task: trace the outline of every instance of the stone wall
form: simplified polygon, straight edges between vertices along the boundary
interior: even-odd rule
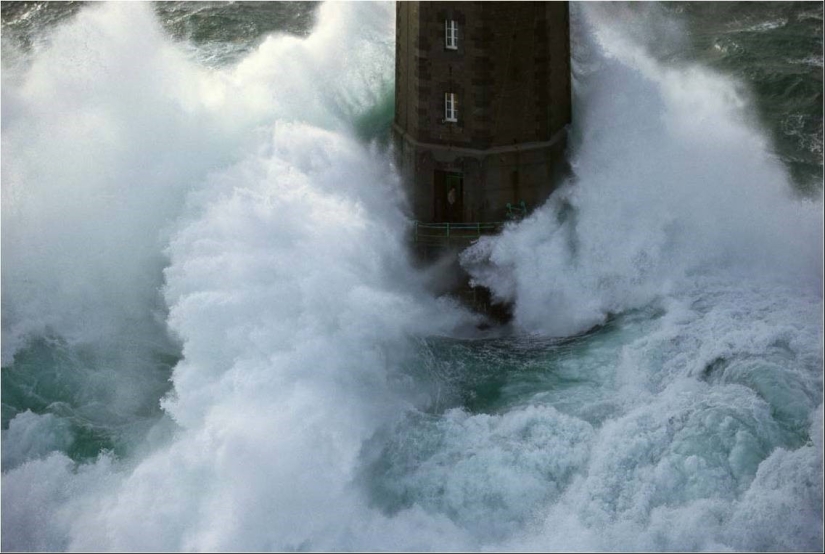
[[[397,2],[396,96],[395,135],[396,151],[410,191],[414,218],[424,221],[434,221],[433,175],[436,170],[461,173],[464,179],[463,198],[464,221],[501,221],[507,202],[525,201],[531,209],[546,200],[564,170],[565,127],[571,119],[569,38],[569,18],[567,2]],[[444,122],[444,92],[458,94],[458,123]],[[446,18],[459,21],[458,50],[447,50],[444,39]]]

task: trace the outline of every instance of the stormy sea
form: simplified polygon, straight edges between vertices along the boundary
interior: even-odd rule
[[[461,254],[461,263],[476,283],[513,308],[510,324],[489,326],[451,297],[437,294],[438,268],[420,268],[410,251],[411,212],[388,139],[394,108],[395,5],[390,2],[112,2],[2,2],[2,550],[211,551],[505,551],[823,551],[823,4],[819,2],[572,3],[570,13],[574,109],[567,154],[572,174],[543,205],[496,236],[483,238]]]

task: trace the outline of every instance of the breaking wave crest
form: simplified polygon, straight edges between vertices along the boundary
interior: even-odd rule
[[[216,67],[199,62],[165,35],[146,3],[90,5],[54,30],[48,42],[3,61],[3,330],[4,422],[8,371],[33,371],[20,394],[41,395],[39,380],[53,380],[49,410],[19,410],[3,430],[2,547],[9,550],[764,550],[814,550],[822,547],[822,204],[793,198],[785,173],[750,120],[747,95],[736,83],[698,67],[671,68],[652,61],[642,46],[601,23],[599,8],[574,8],[573,33],[577,47],[577,110],[572,149],[575,178],[527,220],[465,252],[463,262],[476,280],[515,304],[516,337],[504,338],[506,356],[484,341],[457,341],[461,356],[433,358],[473,317],[448,300],[433,298],[407,258],[405,204],[388,152],[365,142],[359,126],[384,102],[392,83],[394,23],[392,4],[325,3],[309,36],[272,35],[237,63]],[[479,385],[461,392],[478,396],[491,389],[488,411],[436,396],[462,379]],[[74,454],[83,432],[119,436],[85,454]]]

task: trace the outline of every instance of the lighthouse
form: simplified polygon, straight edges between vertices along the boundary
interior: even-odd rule
[[[571,90],[569,12],[568,2],[406,2],[396,2],[396,32],[395,107],[393,137],[398,164],[408,192],[418,238],[446,236],[454,241],[461,237],[470,238],[499,229],[502,222],[522,216],[545,201],[566,171],[565,154],[568,128],[571,121]]]

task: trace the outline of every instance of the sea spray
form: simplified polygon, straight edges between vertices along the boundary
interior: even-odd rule
[[[76,431],[92,436],[105,429],[131,436],[130,425],[141,418],[158,416],[157,397],[168,389],[169,369],[180,349],[166,334],[166,311],[161,294],[164,240],[190,186],[227,155],[219,153],[234,125],[202,113],[190,92],[204,75],[165,42],[152,12],[145,7],[96,5],[80,11],[74,19],[56,27],[48,40],[37,42],[22,59],[3,60],[3,315],[3,346],[4,384],[23,381],[24,386],[4,388],[4,424],[9,416],[5,407],[47,409],[71,420]],[[93,437],[92,442],[111,447],[111,443]],[[21,380],[7,378],[13,373],[21,373]]]
[[[255,147],[273,123],[299,116],[330,128],[346,128],[348,117],[358,117],[386,87],[388,65],[375,60],[389,59],[391,43],[373,35],[386,35],[387,20],[374,15],[350,16],[333,7],[322,10],[319,32],[307,41],[284,35],[273,36],[240,63],[216,71],[202,67],[164,35],[150,5],[93,5],[61,24],[19,58],[4,58],[3,117],[3,364],[22,376],[21,399],[10,404],[16,408],[53,409],[39,403],[41,396],[83,412],[77,425],[101,430],[117,421],[119,435],[136,416],[157,416],[158,399],[168,388],[169,369],[180,354],[180,345],[166,334],[167,308],[160,293],[167,256],[165,250],[176,219],[184,212],[186,203],[196,205],[198,191],[209,173],[238,160]],[[343,40],[340,34],[357,27],[367,31],[351,38],[364,44],[361,56],[343,58],[340,51],[327,45]],[[49,357],[59,384],[46,390],[38,382],[39,364]],[[325,88],[316,85],[324,79],[316,72],[345,68],[347,78]],[[350,27],[339,23],[353,17]]]
[[[372,153],[347,134],[347,124],[385,88],[383,76],[391,66],[392,13],[388,6],[328,5],[323,7],[317,30],[307,40],[273,36],[237,65],[218,74],[203,71],[179,55],[158,32],[147,8],[130,5],[93,6],[57,32],[43,58],[37,57],[23,79],[46,80],[49,101],[58,92],[52,74],[78,88],[102,86],[100,97],[77,95],[73,109],[86,105],[93,123],[128,134],[99,137],[91,123],[63,129],[81,153],[90,147],[101,159],[86,160],[74,153],[75,180],[58,183],[29,176],[37,167],[20,164],[17,199],[29,192],[33,208],[85,223],[87,232],[75,238],[57,227],[44,242],[55,248],[41,257],[23,247],[39,227],[22,215],[4,239],[42,266],[43,279],[59,278],[55,263],[78,269],[77,296],[96,299],[86,280],[98,275],[154,293],[161,282],[154,273],[168,256],[164,287],[170,330],[183,349],[164,408],[179,426],[155,451],[120,460],[104,452],[97,461],[76,467],[62,454],[30,449],[28,462],[3,469],[3,548],[58,549],[253,549],[322,548],[348,543],[348,530],[371,518],[351,483],[361,444],[380,425],[406,409],[404,376],[392,377],[405,354],[407,336],[449,331],[466,316],[461,311],[427,296],[403,254],[406,228],[395,176],[386,154]],[[8,323],[18,343],[10,343],[12,358],[28,336],[49,331],[73,343],[100,344],[108,334],[124,333],[106,324],[108,312],[123,305],[114,293],[98,307],[59,294],[45,307],[26,303],[26,294],[14,294],[20,305]],[[156,82],[156,96],[131,90],[113,70],[140,52],[147,58],[134,62],[147,70],[132,77],[139,89]],[[49,120],[35,111],[50,102],[16,98],[25,106],[4,138],[19,146],[13,130],[26,131],[25,121]],[[83,201],[116,184],[129,200],[117,214]],[[106,231],[125,224],[145,251],[144,259]],[[30,285],[40,295],[50,285],[31,281],[21,267],[19,283],[4,272],[4,291]],[[32,180],[39,187],[74,190],[77,205],[50,198],[47,191],[25,190]],[[86,71],[67,75],[40,66],[61,65],[64,55],[75,55]],[[333,45],[349,40],[367,40],[361,56],[345,55]],[[52,144],[50,134],[30,131],[43,151]],[[71,252],[83,259],[84,247],[99,258],[82,264]],[[69,116],[51,104],[49,114],[82,119],[84,112]],[[79,331],[73,312],[92,317]],[[34,328],[24,309],[45,320]],[[432,517],[413,512],[410,519],[427,522]],[[324,67],[333,78],[318,87]],[[220,151],[199,151],[204,141]],[[400,544],[416,548],[412,534]],[[26,422],[22,416],[12,421],[15,430]],[[23,201],[3,208],[28,208]],[[54,177],[62,175],[55,160]]]
[[[514,303],[515,324],[530,332],[560,336],[583,331],[636,308],[662,310],[658,323],[642,337],[625,342],[604,368],[586,367],[579,373],[612,388],[613,412],[592,440],[586,470],[523,536],[507,542],[507,549],[690,550],[730,548],[807,549],[822,547],[822,456],[816,445],[822,410],[822,204],[796,199],[784,168],[773,156],[767,139],[753,119],[747,93],[737,82],[695,65],[668,68],[647,53],[645,41],[635,41],[598,8],[586,10],[596,43],[578,45],[601,52],[575,52],[587,72],[578,73],[579,108],[572,160],[575,178],[524,222],[508,227],[500,237],[484,238],[461,255],[476,284],[488,286],[498,298]],[[532,401],[561,405],[560,398],[535,393]],[[624,314],[612,326],[628,327],[631,323]],[[761,521],[755,529],[747,521]]]
[[[163,311],[158,294],[165,242],[189,192],[196,191],[208,173],[239,159],[260,140],[260,132],[275,122],[294,118],[338,130],[373,105],[391,78],[386,61],[392,58],[391,43],[386,38],[387,21],[368,13],[355,16],[321,9],[319,29],[307,40],[285,35],[273,36],[237,65],[211,72],[190,61],[163,34],[150,6],[114,6],[105,4],[84,9],[69,23],[59,26],[26,63],[4,67],[3,116],[4,158],[3,170],[4,242],[4,327],[3,360],[6,365],[28,336],[43,334],[46,328],[69,341],[93,343],[103,334],[118,333],[124,321],[146,318],[147,305]],[[358,57],[331,46],[344,40],[341,33],[360,29]]]
[[[737,82],[698,66],[669,68],[645,53],[645,47],[618,30],[612,25],[598,24],[591,44],[582,40],[574,57],[597,61],[598,70],[577,75],[578,107],[574,135],[578,147],[571,153],[575,177],[521,225],[508,227],[500,237],[486,237],[462,254],[462,262],[477,284],[489,287],[498,299],[515,303],[515,321],[524,328],[564,336],[604,322],[607,315],[643,305],[674,287],[679,280],[695,271],[743,271],[750,275],[781,274],[815,288],[822,284],[822,210],[820,201],[794,201],[788,176],[780,162],[771,156],[767,140],[752,120],[746,93]]]
[[[510,248],[490,250],[499,262],[483,258],[473,270],[490,272],[488,284],[517,302],[518,324],[534,333],[492,340],[441,338],[469,319],[452,305],[425,293],[424,277],[411,269],[404,247],[406,229],[399,183],[387,156],[355,139],[359,119],[381,100],[392,73],[392,8],[390,4],[324,3],[308,38],[266,37],[251,54],[229,66],[206,69],[152,28],[146,6],[118,4],[84,8],[54,39],[95,18],[87,45],[106,51],[106,25],[118,23],[113,36],[152,35],[148,45],[170,53],[159,69],[156,98],[163,105],[179,91],[188,113],[157,130],[193,142],[191,148],[164,158],[183,182],[144,191],[163,207],[150,213],[117,212],[125,221],[144,220],[138,244],[150,243],[154,266],[133,283],[153,299],[140,310],[160,337],[170,331],[179,359],[154,428],[133,438],[129,452],[100,452],[91,460],[64,454],[78,440],[60,417],[21,411],[3,432],[3,549],[90,550],[816,550],[822,547],[822,322],[820,232],[812,223],[822,205],[788,202],[783,171],[749,121],[748,97],[706,72],[652,63],[642,49],[631,62],[600,50],[579,58],[594,74],[577,76],[578,119],[621,124],[625,139],[644,154],[636,156],[597,124],[578,128],[573,153],[582,172],[541,214],[505,232]],[[717,178],[718,189],[698,179],[694,200],[683,185],[695,176],[695,160],[680,161],[679,152],[707,155],[695,132],[704,126],[676,116],[668,83],[687,87],[694,78],[733,101],[691,89],[698,112],[721,118],[712,146],[722,149],[698,175]],[[71,310],[46,309],[66,337],[56,351],[80,367],[78,385],[87,382],[69,316]],[[27,69],[8,82],[4,55],[3,187],[6,195],[7,143],[22,152],[22,143],[6,131],[6,98],[26,82]],[[93,348],[108,334],[147,337],[128,326],[88,326]],[[137,168],[149,138],[103,166],[117,169],[122,160]],[[685,179],[668,180],[648,160],[660,152]],[[574,17],[575,41],[604,29],[598,18],[592,28]],[[24,318],[8,317],[23,338],[42,329]],[[26,357],[27,338],[12,346],[12,370]],[[111,221],[99,218],[101,233],[88,232],[92,251]],[[163,392],[137,386],[142,398],[157,402]],[[116,122],[128,119],[129,108],[104,110]],[[105,414],[105,395],[88,404],[91,413]],[[16,236],[26,236],[33,219],[17,219]],[[764,183],[749,197],[742,175]],[[20,113],[17,130],[46,108]],[[108,365],[107,376],[120,384],[119,363]],[[743,139],[743,147],[727,148],[723,137]],[[547,302],[554,293],[569,322]],[[4,345],[8,312],[4,262]],[[559,340],[538,334],[564,335],[604,324]],[[69,166],[97,175],[80,160]],[[776,202],[776,214],[765,214],[764,204]],[[39,294],[50,292],[49,282],[37,285]]]

